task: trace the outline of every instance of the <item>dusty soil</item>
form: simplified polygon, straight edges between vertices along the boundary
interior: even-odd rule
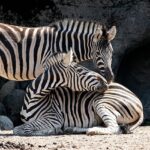
[[[116,135],[99,135],[95,136],[79,135],[69,135],[49,136],[44,136],[46,137],[41,136],[37,137],[24,137],[14,136],[11,131],[0,131],[0,150],[7,149],[12,150],[10,149],[29,150],[73,150],[77,149],[82,150],[150,150],[150,126],[144,126],[137,128],[132,134]]]

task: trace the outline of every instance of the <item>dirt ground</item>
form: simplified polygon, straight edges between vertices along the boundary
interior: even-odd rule
[[[144,126],[137,128],[132,134],[116,135],[98,135],[94,136],[80,135],[66,135],[52,136],[48,136],[42,137],[44,136],[34,137],[24,137],[14,136],[11,131],[0,131],[0,150],[7,149],[12,150],[10,149],[29,150],[77,150],[75,149],[82,150],[150,150],[150,126]]]

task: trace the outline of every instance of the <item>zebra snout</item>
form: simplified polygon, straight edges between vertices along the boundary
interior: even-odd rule
[[[98,85],[96,90],[101,93],[102,93],[108,89],[108,85],[106,84],[102,84]]]

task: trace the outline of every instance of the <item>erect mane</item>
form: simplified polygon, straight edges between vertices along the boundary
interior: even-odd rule
[[[103,23],[93,20],[82,19],[72,18],[63,18],[65,19],[56,20],[56,21],[49,24],[51,26],[59,24],[61,22],[69,22],[73,21],[74,22],[79,21],[77,22],[82,22],[87,23],[85,22],[89,23],[93,23],[99,25],[103,25]]]
[[[63,52],[56,52],[58,53],[53,53],[52,56],[51,54],[47,60],[47,64],[46,64],[48,67],[53,66],[61,62],[62,62],[63,58],[63,55],[67,53]]]
[[[76,23],[77,21],[80,25],[80,23],[84,23],[84,27],[86,23],[90,25],[94,26],[95,30],[98,26],[102,26],[102,30],[104,34],[105,34],[105,33],[107,30],[106,25],[103,23],[93,20],[78,19],[66,18],[65,19],[59,20],[57,20],[57,21],[50,24],[48,25],[51,27],[53,27],[57,29],[57,27],[61,24],[63,26],[65,26],[71,23]],[[92,27],[90,31],[91,31],[92,34]],[[83,30],[86,28],[82,28]]]

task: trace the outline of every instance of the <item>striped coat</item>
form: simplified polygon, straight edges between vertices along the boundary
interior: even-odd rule
[[[137,98],[135,94],[125,87],[117,83],[111,83],[108,90],[107,90],[102,94],[98,92],[94,91],[88,92],[90,91],[79,92],[70,90],[69,88],[61,87],[50,91],[50,93],[43,98],[42,101],[36,101],[29,103],[25,102],[25,106],[21,113],[22,120],[26,123],[20,126],[14,128],[14,134],[19,135],[47,135],[63,133],[87,133],[88,135],[103,134],[113,134],[128,133],[132,131],[142,123],[143,119],[143,107],[141,101]]]
[[[17,26],[6,24],[0,23],[0,76],[12,80],[20,80],[18,81],[26,80],[30,80],[34,79],[38,76],[45,71],[45,66],[50,57],[55,53],[66,52],[70,51],[70,48],[72,48],[74,52],[74,57],[76,61],[81,61],[89,59],[96,60],[99,70],[103,71],[101,73],[107,80],[111,80],[113,75],[111,68],[112,47],[110,42],[115,36],[117,28],[113,27],[109,30],[104,29],[99,23],[87,21],[69,20],[66,19],[64,20],[53,23],[48,26],[38,27],[27,27]]]

